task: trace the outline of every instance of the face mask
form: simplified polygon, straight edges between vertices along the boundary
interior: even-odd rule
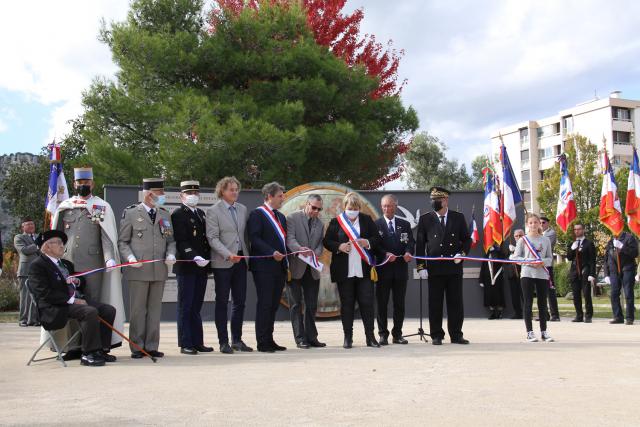
[[[159,195],[155,196],[154,194],[154,202],[156,206],[161,206],[165,204],[166,199],[165,195]]]
[[[441,200],[432,200],[431,204],[434,211],[438,211],[442,209],[443,205]]]
[[[345,210],[346,215],[351,219],[355,219],[358,216],[359,212],[358,210]]]
[[[83,185],[80,185],[76,187],[77,194],[80,196],[85,197],[89,196],[91,193],[91,189],[90,185],[85,185],[87,184]]]
[[[199,196],[197,195],[187,195],[185,198],[185,204],[190,207],[196,207],[199,201]]]

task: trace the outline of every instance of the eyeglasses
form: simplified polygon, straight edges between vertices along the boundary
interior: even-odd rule
[[[314,211],[320,212],[324,209],[322,207],[318,207],[311,205],[310,204],[310,208]]]

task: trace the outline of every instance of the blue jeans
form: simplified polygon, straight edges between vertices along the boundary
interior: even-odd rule
[[[610,275],[611,287],[611,302],[613,313],[613,318],[616,320],[624,320],[620,300],[621,288],[623,289],[626,302],[626,319],[633,321],[635,316],[634,294],[633,290],[634,284],[634,270],[623,270],[621,277],[617,275],[617,272]]]
[[[231,330],[232,342],[236,343],[240,341],[242,336],[242,329],[245,306],[247,286],[247,263],[243,260],[228,268],[214,268],[213,273],[215,280],[215,322],[218,336],[219,344],[224,344],[229,342],[227,327],[229,294],[231,294],[232,298],[231,319]]]

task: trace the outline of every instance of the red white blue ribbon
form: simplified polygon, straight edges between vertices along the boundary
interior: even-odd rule
[[[524,237],[523,235],[524,243],[528,248],[531,253],[536,257],[538,261],[542,261],[540,255],[526,235]],[[543,268],[544,270],[547,274],[550,288],[555,289],[549,269],[543,263]]]
[[[376,266],[375,260],[370,252],[366,249],[362,247],[358,244],[357,240],[360,239],[360,235],[357,231],[353,226],[347,216],[344,212],[336,217],[338,222],[340,226],[356,249],[360,256],[368,265],[372,266]]]
[[[282,225],[271,208],[265,204],[257,208],[267,217],[267,218],[272,225],[282,244],[285,252],[286,252],[286,232],[282,226]]]

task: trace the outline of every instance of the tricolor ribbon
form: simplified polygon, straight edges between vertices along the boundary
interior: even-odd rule
[[[344,212],[337,216],[337,220],[340,226],[347,236],[349,240],[354,246],[356,250],[362,259],[370,266],[375,267],[376,265],[375,261],[373,257],[369,251],[361,246],[357,241],[357,240],[361,238],[359,233],[353,226],[351,222],[346,215]]]
[[[531,254],[535,256],[540,263],[542,260],[539,253],[535,248],[532,243],[528,238],[526,235],[524,237],[523,235],[524,243],[528,248],[531,253]],[[543,264],[543,268],[545,272],[546,272],[548,276],[549,286],[551,289],[555,289],[551,276],[550,272],[547,267]]]

